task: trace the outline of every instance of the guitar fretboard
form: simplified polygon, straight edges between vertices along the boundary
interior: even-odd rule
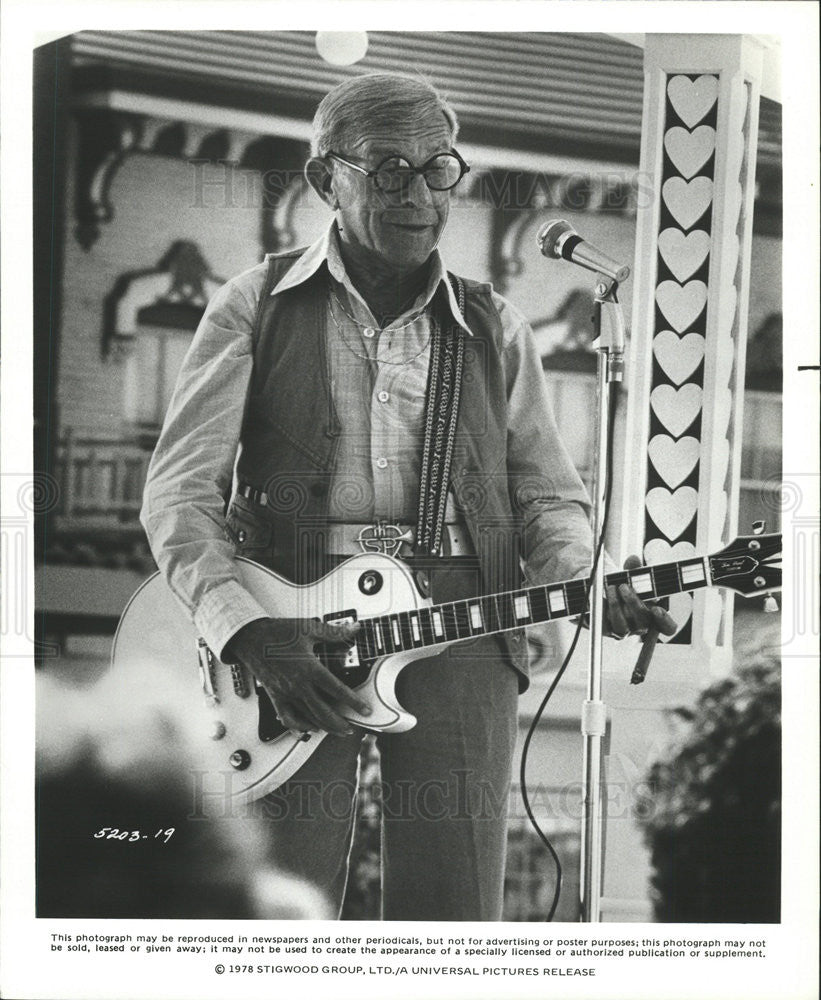
[[[495,634],[521,627],[585,614],[588,609],[589,577],[565,582],[484,596],[361,620],[357,641],[360,657],[371,659],[400,652],[478,636]],[[606,575],[607,585],[630,583],[641,599],[652,600],[709,586],[704,558],[697,557],[687,560],[620,571]]]

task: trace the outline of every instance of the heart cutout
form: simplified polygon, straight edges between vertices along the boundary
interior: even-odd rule
[[[673,177],[664,182],[662,189],[663,200],[673,217],[685,231],[690,229],[697,220],[701,218],[710,205],[713,197],[713,181],[706,177],[697,177],[689,181],[681,177]]]
[[[686,436],[676,440],[667,435],[660,434],[653,437],[648,444],[648,454],[655,469],[669,488],[675,489],[691,474],[699,459],[700,443],[695,437]]]
[[[739,181],[744,158],[745,146],[745,135],[741,132],[730,132],[725,146],[726,166],[726,175],[730,181]]]
[[[717,327],[718,342],[723,345],[732,342],[738,295],[736,287],[732,285],[727,289],[725,294],[722,298],[718,316]]]
[[[696,514],[698,505],[698,492],[690,486],[683,486],[672,492],[664,487],[657,487],[650,490],[644,500],[648,513],[659,530],[668,540],[672,541],[680,536],[689,526]]]
[[[695,547],[689,542],[682,541],[672,545],[662,538],[655,538],[648,541],[644,547],[644,557],[647,564],[654,565],[687,559],[696,556]]]
[[[678,438],[693,422],[701,410],[702,402],[702,388],[692,383],[688,383],[680,388],[669,385],[657,386],[651,393],[650,399],[653,410],[664,427],[673,437]]]
[[[694,81],[685,76],[674,76],[668,81],[667,91],[668,97],[677,115],[691,129],[704,118],[716,102],[718,95],[718,78],[713,75],[701,75]]]
[[[677,631],[671,636],[659,635],[660,642],[668,642],[676,636],[685,626],[692,617],[693,609],[693,599],[689,593],[681,593],[670,596],[669,600],[669,613],[678,626]]]
[[[707,302],[707,285],[702,281],[694,280],[682,285],[670,280],[659,283],[656,292],[656,300],[664,316],[678,333],[682,333],[695,322],[701,314]]]
[[[729,462],[730,443],[727,437],[720,437],[715,442],[713,451],[711,476],[710,477],[712,482],[718,484],[725,484],[727,471]]]
[[[709,589],[704,592],[703,618],[705,639],[708,645],[715,645],[722,617],[724,603],[720,591]]]
[[[714,406],[714,426],[713,431],[714,435],[721,437],[726,436],[727,431],[732,408],[733,398],[732,389],[725,387],[716,391]]]
[[[734,363],[734,343],[731,339],[720,344],[715,354],[716,362],[716,368],[715,383],[717,387],[724,388],[728,386]]]
[[[727,238],[725,250],[727,264],[732,266],[734,278],[737,276],[738,265],[740,256],[740,239],[736,232]]]
[[[725,525],[728,503],[728,496],[726,492],[722,490],[713,497],[713,508],[711,514],[711,521],[712,527],[708,534],[707,544],[710,549],[717,548],[721,543],[721,539],[725,537]]]
[[[702,266],[709,253],[711,243],[709,234],[702,230],[694,230],[686,235],[680,230],[672,227],[661,231],[658,240],[658,247],[664,262],[678,281],[683,283]]]
[[[670,330],[662,330],[653,338],[653,352],[663,371],[676,385],[682,385],[695,371],[704,356],[705,348],[705,338],[699,334],[691,333],[680,337]]]
[[[716,133],[712,127],[704,125],[696,128],[691,132],[679,126],[672,127],[664,136],[664,145],[670,159],[675,167],[683,177],[690,179],[704,167],[715,149]]]
[[[748,86],[741,82],[731,88],[729,103],[728,128],[731,136],[734,132],[742,132],[744,128],[748,104]]]
[[[725,196],[727,204],[727,215],[733,226],[737,230],[743,201],[743,186],[739,183],[730,187]],[[701,180],[707,180],[707,178],[696,178],[692,183]]]

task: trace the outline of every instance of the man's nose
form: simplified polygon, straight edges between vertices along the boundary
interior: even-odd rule
[[[409,182],[400,189],[403,204],[411,206],[425,205],[428,206],[432,204],[432,194],[423,174],[419,173],[413,175]]]

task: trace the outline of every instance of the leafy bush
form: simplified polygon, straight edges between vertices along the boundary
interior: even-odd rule
[[[674,709],[674,714],[685,724],[683,733],[665,757],[652,765],[648,775],[649,787],[654,790],[653,807],[640,821],[652,856],[656,919],[667,922],[776,922],[780,919],[781,775],[781,710],[780,667],[776,661],[759,661],[740,668],[733,675],[705,689],[693,709]]]

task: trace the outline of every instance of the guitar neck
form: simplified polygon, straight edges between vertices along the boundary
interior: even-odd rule
[[[591,578],[582,578],[564,582],[489,595],[360,620],[361,631],[357,643],[365,657],[372,658],[472,637],[500,633],[521,627],[580,615],[587,612]],[[695,557],[686,560],[610,573],[605,578],[608,585],[630,584],[642,599],[651,600],[710,586],[704,557]]]

